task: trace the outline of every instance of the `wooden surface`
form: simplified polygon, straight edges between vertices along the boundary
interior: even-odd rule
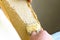
[[[26,30],[26,26],[19,16],[17,14],[14,9],[12,9],[6,0],[0,0],[0,6],[4,12],[6,16],[8,19],[9,21],[10,19],[10,21],[18,33],[22,40],[30,40],[30,36],[27,32]],[[39,24],[39,20],[38,22],[37,17],[35,13],[31,7],[30,6],[32,5],[28,4],[30,5],[27,4],[28,8],[29,6],[32,12],[34,17],[37,21]],[[27,1],[27,3],[28,3],[28,2]]]
[[[29,40],[30,39],[30,35],[26,32],[25,24],[24,23],[17,14],[14,10],[9,7],[8,3],[4,0],[1,1],[1,0],[0,1],[0,5],[1,7],[7,17],[11,22],[14,27],[18,33],[22,40]]]

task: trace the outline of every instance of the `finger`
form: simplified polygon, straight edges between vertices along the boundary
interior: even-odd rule
[[[39,33],[40,34],[44,34],[48,33],[48,32],[42,29]]]
[[[44,35],[49,36],[50,34],[45,30],[41,30],[41,33],[40,31],[38,35],[41,36],[46,36]]]
[[[32,32],[31,36],[32,34],[32,36],[36,35],[36,32]]]

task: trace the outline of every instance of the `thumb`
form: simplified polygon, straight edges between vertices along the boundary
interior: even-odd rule
[[[31,36],[37,35],[36,34],[36,32],[32,32]]]

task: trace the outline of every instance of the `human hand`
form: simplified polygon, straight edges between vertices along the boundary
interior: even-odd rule
[[[31,36],[30,40],[53,40],[52,36],[46,31],[45,30],[41,30],[39,33],[33,32],[31,35]]]

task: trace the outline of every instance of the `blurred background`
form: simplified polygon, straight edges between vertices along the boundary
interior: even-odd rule
[[[32,6],[37,15],[40,22],[43,28],[48,31],[48,32],[52,34],[53,33],[60,31],[60,0],[33,0],[32,2]]]

